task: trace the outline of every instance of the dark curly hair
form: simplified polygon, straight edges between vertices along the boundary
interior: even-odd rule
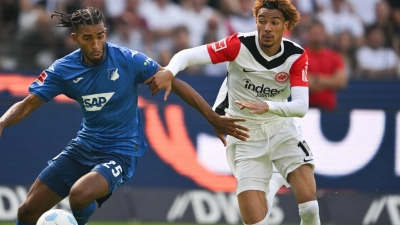
[[[262,8],[273,9],[277,9],[281,11],[283,13],[285,20],[289,21],[289,26],[288,24],[287,30],[290,30],[294,28],[298,22],[300,18],[300,15],[298,11],[292,4],[289,0],[256,0],[256,1],[253,8],[253,14],[256,19],[257,17],[258,11]]]
[[[67,27],[72,28],[75,32],[79,26],[80,25],[91,25],[98,24],[102,22],[104,22],[104,16],[102,12],[100,10],[93,7],[88,7],[85,9],[80,9],[71,14],[67,14],[55,11],[51,16],[52,19],[54,15],[56,17],[59,19],[57,27]]]

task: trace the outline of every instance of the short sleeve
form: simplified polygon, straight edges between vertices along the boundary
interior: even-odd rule
[[[63,83],[59,75],[55,73],[51,69],[47,69],[43,71],[29,87],[29,91],[30,93],[35,95],[41,99],[46,102],[49,101],[58,95],[66,93],[65,92]]]
[[[130,55],[125,56],[127,57],[129,71],[133,73],[135,83],[142,83],[147,79],[154,75],[158,70],[158,64],[154,60],[142,53],[137,51],[130,50]]]
[[[241,44],[241,42],[238,37],[238,34],[233,34],[235,35],[230,36],[219,41],[208,44],[207,45],[207,49],[213,64],[222,63],[220,62],[234,61],[238,55],[240,50]]]
[[[303,86],[308,87],[308,80],[307,76],[308,64],[308,57],[306,51],[303,51],[303,52],[299,57],[298,59],[294,61],[292,65],[289,74],[290,72],[290,81],[291,87],[296,86]]]

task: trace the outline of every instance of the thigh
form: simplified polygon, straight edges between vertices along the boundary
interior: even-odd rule
[[[307,164],[311,165],[312,168],[314,168],[314,160],[312,152],[307,143],[303,139],[299,125],[294,121],[289,121],[271,140],[271,147],[270,156],[271,160],[276,168],[283,177],[287,179],[289,173],[290,173],[301,166]]]
[[[50,209],[58,203],[64,198],[62,197],[61,197],[44,183],[39,179],[36,179],[29,191],[27,197],[23,203],[22,204],[24,208],[25,209],[29,212],[35,215],[39,216],[45,212]]]
[[[98,164],[94,166],[92,170],[87,174],[81,177],[74,185],[71,190],[71,195],[80,196],[86,200],[84,201],[90,202],[94,200],[98,201],[99,207],[109,198],[114,190],[132,176],[135,168],[136,168],[137,158],[135,157],[124,155],[112,155],[103,154],[97,156],[100,160]]]
[[[298,203],[299,204],[310,201],[315,200],[316,200],[316,184],[314,176],[313,169],[311,165],[306,164],[299,167],[293,171],[288,175],[288,180],[292,188],[292,190],[295,196]]]
[[[87,165],[83,165],[68,155],[62,153],[49,162],[49,166],[44,170],[43,170],[39,176],[39,179],[62,198],[64,198],[69,195],[70,189],[74,185],[76,181],[86,174],[90,172],[93,167]]]
[[[268,140],[256,140],[258,141],[243,142],[237,143],[235,147],[235,157],[234,161],[235,169],[235,177],[237,181],[237,186],[236,193],[239,194],[242,192],[249,190],[258,190],[263,192],[268,193],[269,187],[269,182],[271,178],[272,174],[272,163],[269,157],[266,147]]]

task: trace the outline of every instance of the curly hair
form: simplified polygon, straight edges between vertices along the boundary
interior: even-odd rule
[[[76,31],[79,25],[91,25],[98,24],[102,22],[104,22],[104,17],[103,13],[99,10],[93,7],[88,7],[85,9],[80,9],[71,14],[69,14],[58,12],[55,11],[51,16],[52,19],[54,15],[56,17],[59,19],[57,26],[58,27],[67,27],[71,28]]]
[[[287,30],[290,30],[294,28],[300,19],[300,14],[297,9],[293,6],[290,0],[256,0],[256,1],[253,8],[253,14],[256,19],[257,17],[258,11],[262,8],[273,9],[277,9],[281,11],[283,13],[285,20],[289,21],[289,26],[288,24]]]

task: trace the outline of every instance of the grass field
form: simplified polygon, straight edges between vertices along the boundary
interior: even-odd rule
[[[201,224],[189,223],[148,223],[130,222],[89,222],[88,225],[199,225]],[[0,225],[15,225],[15,223],[13,222],[0,222]],[[215,225],[227,225],[225,224],[212,224]],[[280,224],[283,225],[291,225],[289,224]]]

